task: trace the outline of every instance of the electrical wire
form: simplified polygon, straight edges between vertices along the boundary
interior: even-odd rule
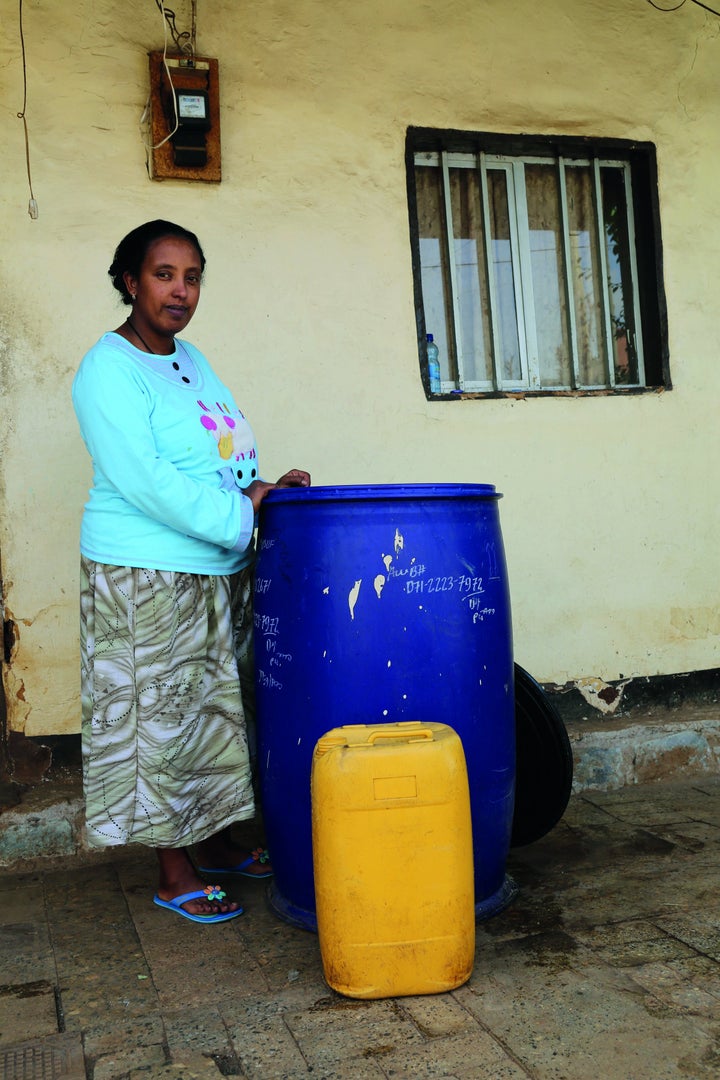
[[[176,25],[176,15],[173,10],[165,6],[164,0],[155,0],[157,7],[161,14],[163,21],[164,43],[162,61],[172,96],[174,116],[174,128],[158,144],[150,144],[143,134],[143,142],[147,152],[157,150],[172,138],[179,129],[179,119],[176,90],[167,60],[168,36],[168,30],[178,50],[190,57],[190,64],[194,63],[196,36],[197,12],[196,0],[192,0],[191,5],[192,20],[191,31],[178,32]],[[146,121],[150,105],[149,97],[140,120],[141,134],[143,125]]]
[[[672,7],[664,7],[655,2],[655,0],[647,0],[655,9],[664,12],[673,12],[679,10],[686,2],[686,0],[681,0],[681,2]],[[716,10],[701,2],[701,0],[691,0],[691,2],[702,8],[710,13],[720,17],[720,11]]]
[[[175,44],[180,51],[192,57],[195,57],[196,13],[196,0],[192,0],[192,26],[191,31],[178,32],[176,25],[176,15],[173,10],[165,6],[163,0],[156,0],[157,7],[161,12],[165,21],[169,27],[171,35]]]
[[[27,99],[27,75],[26,56],[23,25],[23,0],[19,0],[19,25],[23,75],[23,102],[22,109],[16,116],[23,121],[25,144],[26,165],[30,197],[28,208],[28,215],[35,221],[39,215],[38,205],[33,192],[30,160],[29,137],[26,115]]]
[[[691,1],[705,10],[719,17],[720,17],[720,12],[700,2],[700,0],[691,0]]]
[[[168,34],[169,25],[172,33],[172,25],[166,17],[166,9],[162,0],[155,1],[163,17],[164,40],[162,61],[171,91],[172,97],[175,123],[173,129],[157,144],[150,143],[143,137],[146,152],[157,150],[172,138],[179,129],[179,116],[177,102],[177,94],[167,60]],[[147,116],[150,103],[149,98],[140,121],[141,127]],[[174,13],[170,13],[174,24]]]

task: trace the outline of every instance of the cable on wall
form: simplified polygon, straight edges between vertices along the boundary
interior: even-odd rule
[[[143,126],[147,124],[150,108],[149,96],[140,120],[140,128],[146,152],[146,167],[149,172],[149,156],[152,151],[158,149],[175,135],[179,127],[176,91],[167,61],[168,41],[168,30],[177,49],[190,58],[190,64],[194,60],[196,47],[197,0],[191,0],[191,31],[178,32],[175,12],[164,4],[164,0],[154,0],[162,17],[164,38],[163,51],[163,64],[172,95],[175,123],[173,129],[158,144],[152,144],[145,136]]]
[[[22,109],[16,116],[23,121],[25,143],[26,165],[30,197],[28,208],[28,213],[32,220],[37,220],[40,212],[33,191],[30,160],[29,137],[26,115],[27,101],[27,75],[26,56],[23,25],[23,0],[19,0],[19,25],[23,75],[23,102]]]
[[[197,0],[191,0],[191,31],[178,32],[176,24],[176,15],[174,11],[164,5],[163,0],[156,0],[156,4],[168,26],[173,40],[179,51],[194,58],[196,51],[196,23],[197,17],[196,6]]]
[[[665,7],[655,2],[655,0],[647,0],[655,9],[664,12],[673,12],[679,10],[686,2],[686,0],[680,0],[680,3],[670,7]],[[720,17],[720,12],[712,8],[701,2],[701,0],[689,0],[693,3],[702,8],[710,13]]]

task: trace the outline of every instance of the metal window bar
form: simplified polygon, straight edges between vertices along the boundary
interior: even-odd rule
[[[453,315],[456,366],[457,372],[457,387],[462,391],[465,387],[462,333],[455,253],[454,232],[452,214],[448,154],[447,150],[441,152],[441,161],[447,242]]]
[[[629,257],[630,262],[633,296],[634,330],[635,347],[638,369],[638,385],[644,386],[646,383],[643,346],[641,328],[641,318],[639,298],[637,257],[633,201],[632,190],[631,171],[629,163],[625,162],[623,168],[625,183]]]
[[[580,385],[579,364],[579,353],[577,337],[577,325],[575,307],[574,285],[572,272],[570,235],[565,168],[565,159],[560,155],[557,160],[560,196],[561,216],[561,223],[565,268],[564,279],[568,317],[572,372],[572,388],[576,389]]]
[[[596,209],[597,235],[599,249],[601,269],[601,286],[600,293],[602,301],[606,360],[606,371],[609,388],[615,388],[614,348],[608,287],[608,274],[607,255],[605,243],[605,229],[601,190],[600,164],[598,158],[593,158],[592,162],[594,182],[594,194]]]
[[[481,207],[483,226],[483,253],[486,270],[486,278],[488,285],[488,298],[490,317],[489,335],[490,341],[493,389],[497,390],[502,386],[498,367],[497,344],[501,339],[498,330],[498,318],[496,298],[496,287],[494,265],[491,249],[492,240],[489,207],[489,197],[487,175],[486,157],[485,152],[480,151],[478,166],[480,175]]]
[[[541,385],[532,275],[532,263],[529,232],[529,222],[525,180],[525,161],[515,159],[512,163],[513,198],[510,202],[510,231],[513,254],[513,277],[515,282],[516,304],[523,384],[531,389],[540,389]]]

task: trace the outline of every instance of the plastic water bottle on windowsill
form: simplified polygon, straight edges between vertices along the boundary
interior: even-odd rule
[[[430,387],[431,393],[436,394],[442,393],[439,360],[439,351],[438,347],[435,343],[433,334],[427,334],[427,356]]]

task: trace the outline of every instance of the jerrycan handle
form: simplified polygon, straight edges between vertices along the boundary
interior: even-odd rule
[[[368,734],[367,743],[372,745],[379,740],[387,739],[392,740],[403,738],[409,741],[424,740],[433,741],[434,733],[431,728],[422,726],[420,721],[400,722],[385,729],[381,728],[375,729]]]

